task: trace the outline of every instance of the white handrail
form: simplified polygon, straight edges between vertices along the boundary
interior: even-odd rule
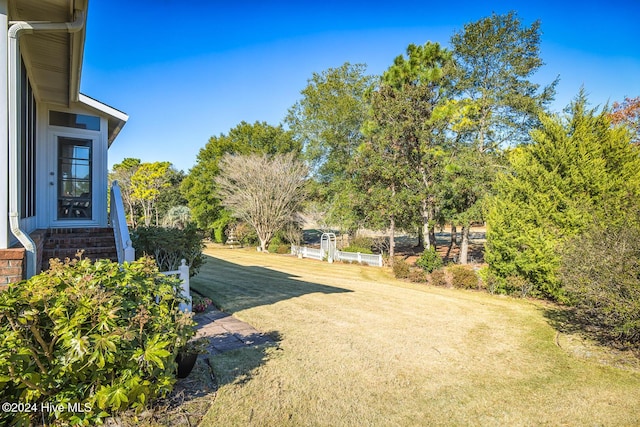
[[[110,221],[114,231],[118,260],[119,263],[128,262],[133,262],[135,259],[135,250],[132,245],[126,220],[126,216],[120,188],[117,181],[113,181],[110,192]]]

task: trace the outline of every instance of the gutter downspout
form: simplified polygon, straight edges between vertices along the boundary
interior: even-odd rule
[[[26,279],[36,274],[37,266],[37,259],[36,246],[32,239],[20,227],[20,219],[18,195],[18,179],[20,167],[18,155],[19,151],[18,131],[19,127],[18,118],[18,86],[20,71],[19,38],[22,34],[30,34],[34,32],[61,32],[72,33],[83,30],[85,22],[85,13],[79,10],[73,22],[59,23],[28,22],[24,21],[10,22],[8,33],[8,106],[9,180],[9,218],[11,231],[24,247],[26,251]]]

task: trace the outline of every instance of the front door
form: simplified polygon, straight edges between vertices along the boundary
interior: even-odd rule
[[[49,178],[51,211],[50,216],[51,226],[58,227],[72,227],[95,226],[100,219],[99,210],[96,206],[96,192],[100,190],[96,186],[96,163],[99,138],[91,135],[76,135],[72,133],[56,133],[52,134],[54,145],[51,153]]]
[[[57,180],[56,221],[92,220],[92,210],[93,206],[92,199],[92,181],[93,143],[92,139],[65,137],[67,136],[57,136]]]

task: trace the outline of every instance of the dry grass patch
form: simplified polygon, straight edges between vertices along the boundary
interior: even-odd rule
[[[191,285],[213,301],[263,331],[273,331],[280,336],[280,346],[238,350],[211,358],[220,386],[214,402],[201,425],[338,425],[640,425],[640,374],[617,369],[576,357],[556,344],[556,333],[544,316],[545,308],[535,303],[473,292],[437,288],[397,281],[387,269],[323,263],[245,250],[207,249],[210,258]]]

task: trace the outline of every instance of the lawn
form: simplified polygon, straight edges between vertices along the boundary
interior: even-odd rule
[[[395,280],[387,269],[321,262],[242,249],[206,249],[207,262],[192,282],[192,288],[212,299],[216,305],[278,339],[278,345],[231,351],[211,358],[219,388],[201,425],[328,426],[502,425],[590,425],[623,426],[640,425],[640,373],[630,367],[621,368],[603,364],[601,355],[611,355],[595,347],[576,347],[577,337],[560,335],[553,326],[554,308],[542,303],[494,296],[479,292],[451,290],[411,284]]]

